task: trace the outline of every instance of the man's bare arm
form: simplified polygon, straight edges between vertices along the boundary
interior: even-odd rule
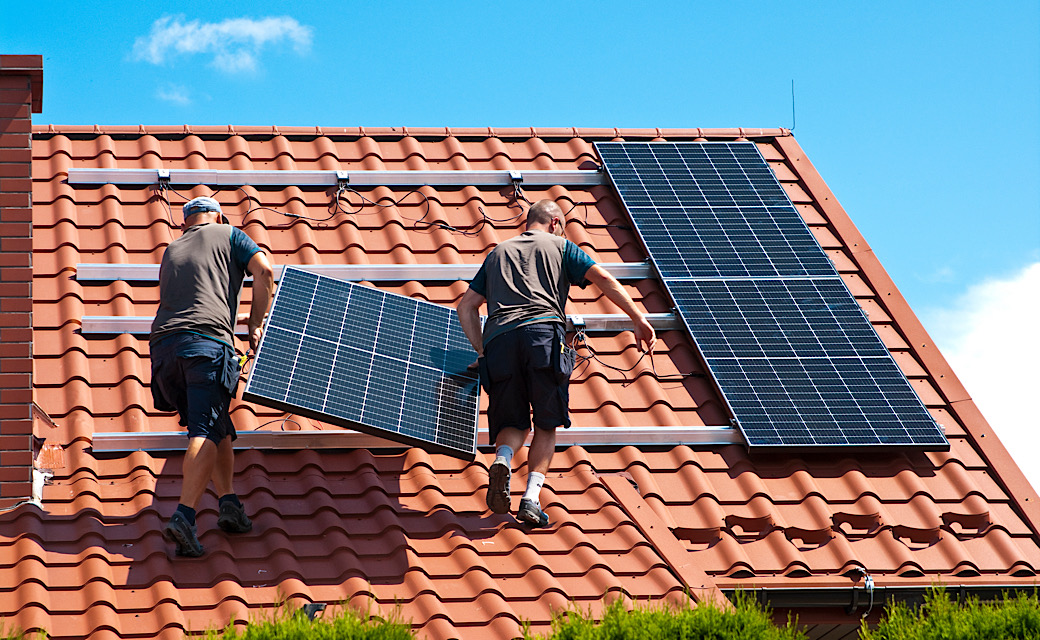
[[[262,332],[263,320],[270,306],[274,287],[273,270],[269,259],[263,250],[254,254],[247,266],[249,273],[253,276],[252,299],[248,321],[248,330],[250,347],[255,350],[259,343]]]
[[[485,302],[485,298],[471,289],[468,289],[461,299],[457,306],[457,312],[465,335],[479,355],[483,355],[482,336],[479,314],[479,308]]]
[[[599,265],[594,265],[586,272],[585,277],[602,291],[606,297],[631,318],[634,324],[634,331],[638,344],[646,345],[642,350],[652,352],[656,341],[656,336],[653,328],[636,306],[634,302],[621,285],[613,276]]]

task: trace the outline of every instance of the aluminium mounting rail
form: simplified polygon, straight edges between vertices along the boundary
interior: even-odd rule
[[[106,168],[70,168],[67,183],[73,186],[93,186],[106,184],[129,185],[157,185],[161,181],[176,185],[240,186],[300,186],[333,187],[344,184],[354,187],[400,186],[405,187],[434,186],[508,186],[514,184],[543,187],[554,186],[580,186],[589,187],[605,184],[605,176],[598,170],[380,170],[237,170]]]
[[[128,333],[134,335],[149,335],[153,318],[149,316],[82,316],[81,333],[85,335],[100,335]],[[583,314],[579,316],[567,316],[567,330],[574,330],[574,323],[583,324],[585,332],[621,332],[631,330],[633,326],[630,318],[623,314]],[[683,326],[681,321],[674,313],[650,313],[645,316],[656,331],[682,330]],[[236,328],[236,334],[243,337],[248,335],[245,324],[239,324]]]
[[[447,281],[471,280],[479,270],[480,264],[326,264],[322,265],[293,265],[317,274],[349,281],[387,282],[402,281]],[[126,281],[141,282],[158,282],[159,264],[132,264],[78,263],[76,267],[76,280],[83,282],[93,281],[100,282]],[[605,263],[599,264],[618,280],[639,280],[654,277],[650,263]],[[275,280],[280,279],[283,265],[275,265]]]
[[[557,431],[557,446],[642,446],[665,445],[717,446],[744,443],[740,433],[730,426],[688,426],[669,427],[647,426],[589,427],[574,426]],[[240,449],[390,448],[398,449],[407,446],[363,433],[335,428],[327,430],[274,431],[240,431],[233,447]],[[170,432],[95,432],[92,437],[93,451],[183,451],[185,446],[185,433],[180,431]],[[477,438],[486,440],[486,429],[479,429]]]

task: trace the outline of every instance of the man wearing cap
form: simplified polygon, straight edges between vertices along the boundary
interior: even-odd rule
[[[563,238],[564,214],[553,200],[540,200],[529,207],[525,232],[500,244],[489,254],[457,306],[462,329],[477,352],[481,381],[490,396],[487,412],[490,441],[496,446],[496,457],[490,468],[486,503],[493,513],[509,513],[512,455],[524,445],[533,420],[535,431],[528,454],[528,482],[516,518],[533,527],[548,527],[548,519],[540,505],[539,495],[555,449],[557,427],[569,427],[568,404],[569,377],[574,363],[574,352],[566,347],[564,309],[571,284],[584,288],[591,281],[633,321],[636,340],[651,352],[656,341],[654,330],[616,279],[574,244]],[[489,317],[481,330],[478,308],[487,301]]]
[[[187,427],[188,443],[183,463],[183,484],[179,505],[162,531],[165,538],[176,544],[177,555],[197,557],[205,552],[197,537],[196,508],[211,478],[219,496],[218,527],[229,533],[247,533],[253,526],[232,486],[234,459],[232,442],[237,436],[229,415],[229,405],[237,387],[240,367],[234,346],[234,331],[245,272],[254,277],[248,327],[250,347],[256,349],[273,290],[273,271],[267,255],[242,231],[221,221],[221,206],[211,197],[198,197],[184,205],[183,235],[166,247],[160,269],[159,308],[151,328],[150,345],[153,402],[159,411],[178,411],[181,425]]]

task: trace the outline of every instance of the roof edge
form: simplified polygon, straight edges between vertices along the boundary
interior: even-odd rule
[[[412,137],[427,138],[543,138],[646,139],[655,140],[712,138],[725,139],[768,139],[792,136],[791,132],[783,128],[592,128],[566,127],[394,127],[250,126],[136,125],[71,125],[39,124],[32,127],[33,135],[42,137],[54,135],[98,136],[105,135],[127,137],[150,135],[163,136],[187,136],[191,135],[221,137],[247,136],[254,137],[339,137],[356,138],[367,137],[400,138]]]
[[[818,203],[842,242],[849,250],[867,282],[881,301],[900,331],[904,333],[912,354],[920,361],[953,413],[964,425],[967,435],[994,473],[994,478],[1009,494],[1035,536],[1040,536],[1040,498],[1004,445],[981,413],[916,315],[853,222],[794,138],[786,137],[777,140],[777,144],[796,171],[813,200]]]

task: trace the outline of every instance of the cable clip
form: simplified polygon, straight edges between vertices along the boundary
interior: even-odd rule
[[[161,168],[157,170],[157,176],[158,186],[159,190],[164,191],[169,188],[170,180],[170,170]]]
[[[337,181],[337,189],[341,191],[347,187],[349,180],[349,176],[347,171],[342,170],[338,170],[335,172]]]

